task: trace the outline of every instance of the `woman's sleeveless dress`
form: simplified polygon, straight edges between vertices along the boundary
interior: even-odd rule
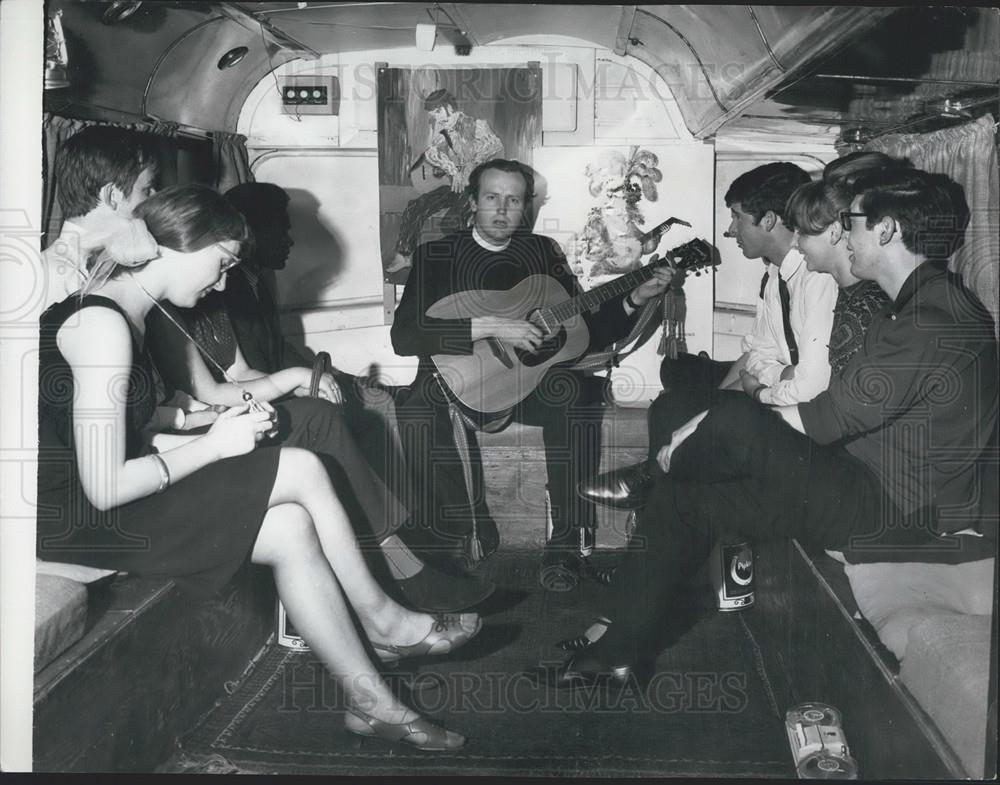
[[[204,597],[219,591],[249,557],[262,523],[276,475],[279,452],[278,448],[259,448],[248,454],[215,462],[174,483],[164,491],[103,512],[91,505],[81,486],[74,447],[73,418],[74,383],[71,369],[57,347],[56,336],[63,323],[85,307],[106,307],[126,315],[113,300],[92,294],[81,299],[74,295],[48,309],[40,319],[38,507],[36,545],[39,558],[120,570],[147,576],[172,578],[181,589]],[[126,393],[126,455],[129,460],[150,453],[141,432],[156,408],[153,368],[148,354],[132,335],[133,357]]]

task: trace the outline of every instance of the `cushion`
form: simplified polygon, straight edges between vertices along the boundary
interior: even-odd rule
[[[906,651],[910,629],[926,618],[942,614],[983,614],[988,616],[992,613],[994,558],[952,565],[918,562],[846,564],[845,570],[860,611],[871,623],[885,646],[902,662]]]
[[[36,559],[36,574],[41,575],[52,575],[64,577],[86,585],[115,574],[115,570],[99,568],[82,565],[47,561],[40,559]]]
[[[991,617],[987,615],[971,615],[942,612],[928,615],[909,629],[906,657],[901,666],[900,679],[934,721],[961,761],[971,777],[980,778],[984,777],[984,764],[990,658]]]
[[[36,673],[83,636],[87,615],[87,591],[84,584],[63,576],[40,574],[36,575],[35,606],[34,669]]]

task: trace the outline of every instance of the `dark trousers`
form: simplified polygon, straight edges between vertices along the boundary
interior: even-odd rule
[[[670,473],[658,479],[611,586],[604,614],[614,622],[598,643],[599,656],[609,664],[634,663],[654,632],[668,640],[682,634],[675,612],[672,619],[662,619],[679,587],[689,581],[705,562],[718,536],[734,534],[756,541],[778,538],[799,538],[820,548],[838,548],[870,533],[891,511],[874,474],[839,446],[819,446],[784,423],[776,413],[757,404],[741,392],[721,393],[698,429],[674,453]]]
[[[664,359],[661,364],[660,375],[663,391],[651,404],[647,418],[649,438],[649,458],[654,459],[661,448],[670,442],[672,433],[691,418],[713,405],[719,392],[719,386],[732,366],[732,362],[720,362],[683,352],[675,359]]]
[[[431,374],[421,373],[413,384],[411,395],[396,412],[411,482],[404,498],[422,528],[406,541],[427,547],[452,542],[471,531],[473,510],[478,521],[491,519],[485,498],[481,457],[475,432],[467,429],[472,475],[472,505],[469,498],[446,399]],[[558,368],[550,370],[536,389],[514,409],[512,420],[542,427],[553,528],[550,546],[572,548],[579,542],[579,528],[596,528],[595,506],[577,497],[576,483],[598,471],[600,462],[603,380]]]
[[[377,544],[398,530],[408,517],[406,509],[375,471],[355,440],[344,414],[344,407],[324,400],[308,398],[291,398],[275,404],[278,415],[278,433],[271,444],[303,448],[317,453],[327,470],[338,496],[354,526],[360,543],[370,545]],[[370,453],[379,455],[379,445],[370,445]]]

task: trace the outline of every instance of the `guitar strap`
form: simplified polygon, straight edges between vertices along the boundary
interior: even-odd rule
[[[650,300],[644,305],[634,326],[628,335],[614,344],[610,350],[588,354],[581,358],[577,363],[569,367],[573,370],[590,371],[602,370],[613,364],[617,365],[626,357],[645,344],[660,325],[659,321],[652,318],[659,310],[663,295]],[[626,352],[622,350],[634,341],[634,346]]]
[[[434,378],[448,402],[449,417],[452,425],[454,442],[462,465],[463,476],[467,492],[470,513],[472,520],[472,531],[466,538],[464,550],[471,568],[483,560],[485,556],[482,544],[479,538],[475,507],[471,459],[467,433],[466,429],[493,432],[500,430],[510,422],[511,413],[485,427],[468,417],[451,398],[439,374],[434,373]]]

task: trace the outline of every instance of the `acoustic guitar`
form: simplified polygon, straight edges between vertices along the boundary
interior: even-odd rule
[[[456,319],[488,316],[531,321],[543,330],[545,337],[537,349],[530,351],[509,346],[496,337],[474,341],[472,354],[436,354],[431,357],[441,379],[454,400],[470,412],[482,415],[503,415],[530,394],[550,367],[577,360],[586,352],[590,341],[589,331],[581,313],[598,308],[604,302],[630,291],[651,278],[658,267],[667,266],[679,273],[718,266],[718,262],[712,246],[698,238],[666,253],[661,259],[579,295],[571,296],[555,278],[541,274],[529,276],[509,290],[472,290],[454,293],[434,303],[425,313],[431,318]]]

